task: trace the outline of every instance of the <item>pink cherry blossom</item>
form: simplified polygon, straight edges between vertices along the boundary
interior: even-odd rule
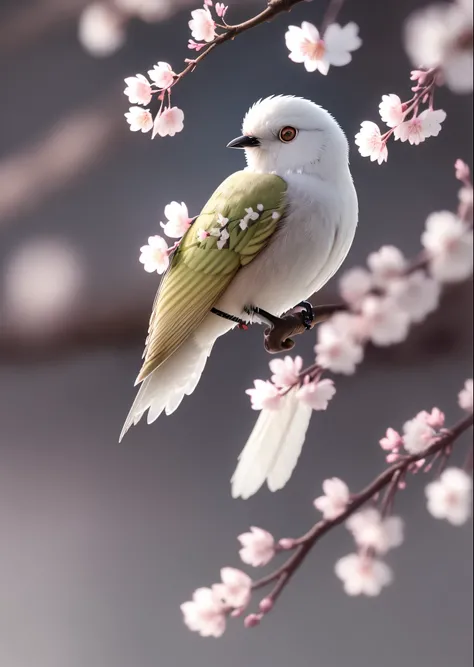
[[[363,268],[359,267],[356,267],[345,272],[342,276],[339,283],[339,288],[342,298],[351,305],[358,306],[363,298],[366,296],[373,286],[373,280],[371,274]]]
[[[273,608],[274,604],[274,601],[269,597],[262,599],[259,604],[259,608],[261,612],[265,614],[270,612]]]
[[[302,385],[296,394],[298,399],[309,405],[314,410],[326,410],[329,402],[332,399],[336,392],[333,380],[325,379],[319,381],[313,380],[311,381],[308,376],[306,376]]]
[[[269,381],[264,381],[256,379],[254,382],[255,387],[245,391],[251,398],[252,409],[257,410],[267,409],[268,410],[277,410],[280,406],[282,397],[277,387]]]
[[[445,421],[445,415],[438,407],[434,407],[431,412],[424,411],[424,410],[420,412],[416,415],[416,419],[424,421],[427,425],[434,429],[438,430],[444,427]]]
[[[426,109],[420,114],[401,124],[394,128],[394,137],[402,142],[407,141],[413,145],[417,145],[422,142],[427,138],[438,135],[441,130],[441,123],[446,119],[446,113],[442,110],[436,110]]]
[[[221,577],[222,583],[213,585],[212,589],[215,595],[221,602],[225,608],[243,609],[248,605],[251,595],[252,580],[249,576],[240,570],[229,567],[221,569]]]
[[[169,249],[165,239],[160,236],[153,236],[148,238],[148,244],[140,248],[141,254],[139,260],[144,266],[145,271],[152,273],[156,271],[159,274],[165,273],[169,265]]]
[[[258,614],[252,613],[254,614],[249,614],[244,620],[244,627],[248,629],[255,627],[257,627],[260,623],[262,619],[262,613]]]
[[[407,263],[403,255],[399,249],[394,246],[387,245],[380,248],[379,251],[372,253],[368,256],[367,263],[373,275],[374,284],[378,287],[386,287],[389,282],[394,278],[400,277],[406,271]]]
[[[421,454],[432,444],[435,434],[435,430],[426,423],[425,419],[416,417],[415,418],[406,422],[403,427],[403,440],[406,451],[410,454]]]
[[[173,201],[165,207],[164,213],[168,221],[166,224],[161,223],[165,234],[171,238],[180,238],[184,235],[191,225],[192,221],[188,214],[188,208],[184,202],[180,203]]]
[[[220,18],[224,18],[228,10],[228,6],[224,5],[224,3],[216,2],[215,8],[217,16]]]
[[[130,108],[128,112],[124,114],[130,126],[130,131],[135,132],[140,131],[144,133],[149,132],[153,126],[153,119],[151,114],[148,110],[135,106]]]
[[[284,550],[290,550],[294,548],[295,546],[295,540],[292,538],[283,538],[279,540],[278,545]]]
[[[392,280],[388,286],[388,295],[393,298],[398,307],[405,312],[413,323],[418,323],[424,320],[431,312],[435,311],[438,306],[441,293],[440,283],[426,275],[424,271],[417,271],[403,278]]]
[[[347,520],[346,525],[348,529],[352,534],[357,545],[366,550],[372,550],[379,554],[385,554],[391,549],[400,546],[403,542],[403,522],[400,517],[394,516],[383,518],[379,511],[374,508],[367,508],[353,515]]]
[[[204,637],[210,636],[219,637],[224,633],[226,625],[226,616],[225,607],[216,595],[214,591],[209,588],[200,588],[195,591],[193,595],[193,600],[182,604],[180,608],[183,614],[184,622],[191,631],[197,632]]]
[[[379,165],[387,161],[388,155],[388,150],[384,139],[381,134],[380,129],[376,124],[370,121],[363,121],[361,124],[361,130],[355,135],[355,143],[359,148],[359,152],[362,157],[369,157],[371,161],[377,161]]]
[[[468,165],[461,159],[457,159],[455,163],[455,177],[459,180],[464,183],[468,183],[470,179],[470,169]]]
[[[458,395],[458,402],[460,407],[464,410],[468,412],[473,412],[473,379],[468,379],[465,383],[464,387]]]
[[[129,77],[124,80],[128,87],[124,91],[124,93],[132,104],[148,105],[152,98],[152,91],[151,86],[147,79],[142,74],[138,74],[134,77]]]
[[[392,428],[388,428],[385,437],[379,441],[381,447],[386,451],[391,451],[399,448],[403,444],[403,440],[400,434]]]
[[[350,328],[356,323],[357,318],[352,315],[341,314],[335,316],[328,321],[320,325],[318,329],[318,342],[315,347],[316,357],[316,362],[322,367],[337,373],[349,374],[353,374],[358,363],[362,362],[363,354],[363,348],[359,341],[355,338],[353,329]]]
[[[208,231],[200,229],[200,230],[197,231],[197,236],[198,240],[202,242],[206,240],[210,235]]]
[[[188,24],[193,38],[198,41],[211,42],[213,41],[216,35],[216,25],[207,6],[203,8],[195,10],[191,12],[192,20],[190,20]]]
[[[472,496],[472,479],[464,470],[454,467],[450,467],[443,471],[438,479],[427,485],[425,489],[425,494],[427,498],[427,507],[429,512],[437,519],[445,519],[453,525],[461,525],[467,521],[471,514]]]
[[[314,506],[323,514],[323,518],[327,520],[333,520],[340,516],[346,509],[350,499],[350,492],[348,486],[341,480],[337,478],[325,479],[322,485],[323,490],[325,495],[319,497],[314,500]]]
[[[185,602],[180,606],[183,613],[184,621],[188,628],[194,632],[198,632],[203,637],[220,637],[224,634],[226,623],[226,614],[224,606],[213,591],[209,588],[198,588],[193,594],[193,599],[189,602]]]
[[[337,577],[343,581],[345,593],[351,596],[364,595],[373,597],[379,595],[383,587],[387,586],[393,581],[393,574],[391,569],[382,561],[366,555],[354,553],[346,556],[337,561],[335,567],[335,572]]]
[[[362,302],[361,311],[364,319],[367,325],[368,333],[370,339],[375,345],[386,346],[401,342],[406,338],[408,334],[410,321],[408,316],[404,311],[400,309],[392,298],[388,297],[369,296]]]
[[[257,527],[251,527],[250,532],[239,535],[237,539],[241,543],[242,547],[239,552],[240,557],[243,562],[254,567],[263,566],[269,563],[275,554],[275,542],[273,537],[269,532]]]
[[[312,24],[305,21],[300,27],[290,26],[285,36],[286,44],[290,52],[289,57],[293,62],[303,63],[308,72],[319,71],[323,76],[327,74],[331,65],[336,66],[342,66],[348,64],[352,58],[351,52],[359,48],[362,43],[358,35],[358,26],[354,23],[350,23],[343,27],[334,23],[329,26],[322,39],[317,28]]]
[[[449,211],[431,213],[426,222],[426,228],[420,240],[430,255],[430,271],[435,279],[445,282],[454,282],[465,279],[471,275],[473,267],[473,232],[459,218]]]
[[[167,136],[173,136],[177,133],[182,131],[184,126],[184,114],[182,110],[177,107],[172,107],[166,109],[156,116],[153,127],[152,139],[158,134],[162,137]]]
[[[163,89],[168,89],[173,83],[175,76],[176,76],[171,67],[168,63],[159,61],[152,69],[148,71],[148,75],[158,88]]]
[[[201,42],[197,42],[191,39],[188,42],[188,48],[191,50],[199,51],[203,49],[206,45],[205,43]]]
[[[274,359],[269,362],[269,367],[273,374],[270,379],[277,387],[284,388],[292,387],[294,385],[299,384],[300,379],[299,377],[303,364],[303,359],[299,356],[293,358],[289,356],[285,356],[284,359]]]
[[[406,114],[406,110],[404,109],[404,105],[399,97],[394,94],[382,95],[382,101],[379,106],[379,111],[382,121],[386,123],[387,126],[392,128],[402,123]]]

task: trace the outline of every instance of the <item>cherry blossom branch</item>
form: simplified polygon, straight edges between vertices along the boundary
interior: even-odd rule
[[[473,426],[473,382],[468,380],[458,395],[458,404],[468,414],[449,429],[444,428],[445,416],[437,407],[430,412],[422,411],[404,425],[402,435],[390,428],[379,442],[391,465],[357,494],[351,494],[347,485],[338,478],[327,479],[322,484],[324,495],[314,500],[314,506],[324,517],[299,538],[283,538],[276,543],[274,537],[264,529],[253,527],[248,532],[238,536],[241,547],[239,554],[243,562],[254,567],[265,566],[279,553],[292,552],[281,565],[265,576],[254,581],[243,571],[228,567],[221,569],[221,583],[195,590],[192,600],[181,605],[186,626],[204,636],[221,636],[225,630],[227,618],[240,616],[248,610],[254,593],[271,586],[271,591],[258,602],[259,613],[250,613],[243,619],[246,628],[257,626],[272,609],[294,575],[320,540],[333,529],[344,523],[355,539],[357,552],[340,558],[335,564],[335,574],[342,580],[346,594],[374,596],[393,581],[393,570],[379,556],[402,544],[404,528],[402,518],[391,515],[396,495],[401,490],[406,488],[406,476],[422,472],[429,473],[437,459],[441,461],[441,468],[437,473],[437,478],[425,487],[427,509],[434,518],[447,520],[454,525],[465,524],[471,513],[472,480],[467,471],[471,457],[467,459],[465,468],[445,467],[459,438]],[[281,362],[272,367],[275,372],[274,381],[288,379],[300,364],[291,365]],[[314,367],[310,373],[318,374]]]
[[[175,84],[188,74],[194,71],[199,64],[218,46],[228,41],[233,40],[237,36],[264,23],[272,20],[281,13],[290,11],[297,4],[304,2],[306,0],[269,0],[266,8],[257,15],[239,24],[233,25],[225,24],[225,32],[217,36],[205,49],[201,54],[194,59],[188,61],[188,65],[176,76],[174,83]],[[343,1],[339,0],[341,6]]]
[[[275,582],[275,586],[266,598],[274,604],[295,573],[319,540],[332,529],[341,524],[366,503],[377,496],[380,492],[395,482],[395,491],[399,481],[410,469],[415,464],[430,458],[440,453],[446,452],[463,433],[473,426],[473,415],[469,414],[448,430],[440,437],[425,451],[418,454],[404,456],[397,462],[377,476],[367,487],[357,494],[352,496],[346,509],[340,515],[333,519],[324,519],[315,524],[306,534],[292,541],[291,549],[294,549],[294,554],[278,569],[253,583],[252,590],[258,590]]]
[[[217,46],[234,39],[241,34],[275,18],[279,14],[289,11],[304,0],[268,0],[266,8],[255,16],[239,24],[231,25],[225,19],[228,8],[224,3],[215,3],[211,0],[204,0],[203,7],[192,11],[189,25],[193,39],[188,40],[188,48],[201,53],[194,58],[185,60],[186,66],[177,74],[167,62],[160,61],[148,74],[151,82],[142,74],[126,78],[127,87],[124,92],[132,104],[141,106],[132,106],[125,115],[131,130],[146,133],[152,130],[152,140],[156,135],[173,136],[184,128],[184,112],[178,107],[171,105],[172,92],[177,84],[197,67]],[[332,65],[337,66],[351,62],[351,52],[357,50],[362,43],[358,35],[358,26],[351,22],[343,28],[334,22],[345,0],[330,0],[322,24],[321,32],[311,23],[303,22],[302,27],[290,26],[285,36],[290,58],[297,62],[303,62],[307,70],[313,72],[318,69],[325,75]],[[146,108],[150,103],[154,95],[160,103],[159,109],[154,118],[150,110]],[[211,10],[215,11],[216,21]]]

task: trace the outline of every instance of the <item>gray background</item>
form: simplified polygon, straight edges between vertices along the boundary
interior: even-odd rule
[[[187,13],[178,13],[164,25],[131,24],[126,47],[110,59],[95,60],[82,51],[76,39],[75,10],[82,2],[10,2],[1,4],[0,25],[0,190],[0,550],[0,666],[5,667],[394,667],[464,667],[471,663],[471,525],[458,529],[432,519],[425,510],[422,479],[414,479],[396,502],[406,521],[406,545],[388,556],[397,581],[376,600],[347,598],[333,572],[334,561],[354,548],[344,528],[332,533],[315,549],[262,627],[248,632],[235,620],[221,640],[203,640],[183,627],[179,606],[197,586],[213,583],[222,564],[238,566],[236,535],[253,523],[282,536],[301,534],[316,520],[311,502],[325,476],[340,475],[356,491],[384,466],[377,442],[388,425],[398,426],[420,409],[440,405],[451,423],[459,417],[455,396],[471,371],[469,285],[450,289],[441,312],[415,330],[407,344],[387,351],[372,351],[357,376],[337,379],[338,393],[328,412],[314,417],[299,466],[286,490],[274,495],[264,491],[246,502],[230,499],[229,478],[254,419],[244,392],[255,377],[267,377],[267,362],[259,329],[233,333],[219,341],[196,393],[175,414],[150,427],[140,424],[119,447],[117,437],[130,404],[156,279],[142,272],[137,249],[157,228],[165,203],[184,199],[194,214],[223,176],[241,167],[243,155],[223,148],[239,132],[242,113],[258,98],[275,92],[307,96],[331,110],[351,138],[364,118],[375,120],[382,92],[409,97],[408,63],[401,46],[401,23],[417,2],[348,2],[341,19],[357,21],[365,44],[349,67],[333,69],[326,79],[290,62],[282,40],[287,24],[320,19],[324,3],[303,4],[292,13],[223,47],[178,87],[173,100],[186,111],[186,131],[172,139],[150,141],[127,131],[122,79],[165,59],[177,67],[186,53]],[[392,143],[388,165],[377,167],[351,149],[352,170],[360,198],[360,228],[346,267],[357,264],[383,243],[398,243],[408,255],[416,252],[425,217],[433,210],[455,208],[457,187],[451,168],[457,156],[471,161],[471,97],[456,97],[440,89],[436,102],[449,113],[440,136],[417,148]],[[10,320],[5,303],[4,282],[10,257],[25,245],[47,238],[72,246],[83,272],[83,283],[64,319],[35,337]],[[64,152],[75,157],[69,171],[63,153],[56,173],[51,137],[79,122],[80,142]],[[298,339],[298,352],[311,359],[313,335]],[[263,3],[253,2],[231,13],[230,20],[244,17]],[[335,281],[316,300],[333,298]],[[31,299],[41,277],[31,275]],[[4,182],[11,172],[19,191]],[[456,458],[462,462],[468,437]]]

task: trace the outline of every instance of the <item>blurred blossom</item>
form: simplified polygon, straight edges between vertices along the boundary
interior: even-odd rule
[[[415,12],[408,18],[405,28],[405,48],[415,67],[441,67],[446,84],[454,93],[470,93],[473,89],[473,62],[472,39],[473,24],[472,9],[472,0],[458,0],[458,2],[434,4]]]
[[[174,8],[174,4],[173,0],[114,0],[117,7],[124,12],[148,22],[160,21],[168,18],[172,13]]]
[[[58,320],[63,319],[72,309],[76,300],[82,283],[83,273],[78,257],[70,247],[60,241],[52,240],[34,240],[25,244],[11,255],[5,269],[4,278],[4,294],[7,316],[23,329],[42,331],[55,326]]]
[[[98,57],[102,57],[109,56],[120,48],[124,44],[126,37],[122,18],[121,14],[105,3],[92,3],[85,8],[80,17],[78,28],[78,38],[83,47],[92,55]]]

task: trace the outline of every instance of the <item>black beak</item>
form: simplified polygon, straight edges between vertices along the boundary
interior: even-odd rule
[[[227,144],[227,148],[246,149],[244,148],[256,147],[260,146],[260,142],[257,138],[252,136],[243,135],[238,137]]]

